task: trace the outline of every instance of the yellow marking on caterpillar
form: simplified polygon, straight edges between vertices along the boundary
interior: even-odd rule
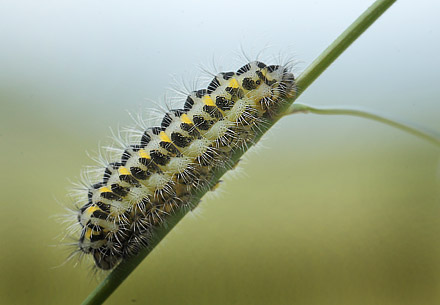
[[[102,187],[99,189],[100,193],[111,192],[112,192],[109,188],[104,186],[105,187]]]
[[[130,171],[126,168],[122,166],[118,169],[120,175],[131,175]]]
[[[187,114],[183,114],[182,113],[181,118],[182,123],[190,124],[194,124],[193,123],[190,119]]]
[[[167,135],[163,130],[161,133],[160,131],[159,137],[161,141],[166,142],[171,142],[170,138]]]
[[[139,151],[139,155],[141,158],[150,159],[150,155],[143,149],[142,149],[140,150]]]
[[[86,231],[85,236],[89,241],[91,238],[92,233],[92,229],[90,228],[89,227]]]
[[[239,85],[238,81],[234,78],[233,78],[229,81],[229,85],[228,87],[234,88],[238,88],[239,86]]]
[[[267,78],[267,68],[265,68],[261,70],[261,74],[266,78]]]
[[[202,101],[205,105],[210,106],[215,106],[215,105],[212,99],[209,95],[205,95],[202,99]]]
[[[100,208],[96,206],[90,206],[90,207],[86,209],[86,212],[90,215],[95,211],[100,210]]]

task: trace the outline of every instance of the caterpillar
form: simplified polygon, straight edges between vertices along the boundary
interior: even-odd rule
[[[254,144],[256,131],[264,124],[275,117],[284,100],[295,95],[295,79],[289,67],[278,65],[267,65],[257,60],[243,66],[235,72],[224,72],[217,74],[205,89],[197,90],[188,95],[182,109],[173,109],[166,113],[159,126],[147,128],[136,142],[124,148],[119,160],[106,164],[100,182],[85,185],[80,191],[83,198],[77,202],[75,226],[80,233],[75,252],[92,257],[97,268],[105,270],[113,269],[123,260],[136,254],[143,248],[148,246],[157,227],[167,222],[167,217],[179,209],[191,209],[191,200],[195,190],[206,188],[215,168],[227,165],[235,149],[246,147]]]

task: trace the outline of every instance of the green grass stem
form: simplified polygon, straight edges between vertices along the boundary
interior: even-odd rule
[[[397,0],[377,0],[340,35],[301,75],[297,79],[297,85],[298,89],[296,97],[289,100],[284,110],[293,103],[300,94],[340,55],[375,21]],[[141,251],[138,255],[125,260],[114,269],[95,289],[84,301],[82,305],[95,305],[103,303],[155,247],[189,211],[179,211],[167,218],[167,223],[156,230],[156,235],[150,246]],[[209,183],[210,188],[216,185],[219,180],[230,168],[218,168]],[[192,203],[196,206],[200,200],[209,189],[200,190],[194,191]],[[235,164],[245,152],[245,148],[235,151],[231,159],[231,163]],[[277,119],[261,128],[257,136],[257,140],[282,116],[281,114]]]
[[[373,111],[352,106],[348,106],[318,107],[314,107],[302,104],[296,103],[291,105],[286,114],[305,113],[309,113],[327,115],[347,115],[360,117],[376,121],[394,127],[403,131],[414,135],[440,147],[440,136],[436,132],[419,127],[416,127],[414,123],[408,122],[403,122],[403,120],[389,117],[381,114],[374,113]]]

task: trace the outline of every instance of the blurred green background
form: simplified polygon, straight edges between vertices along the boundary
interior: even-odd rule
[[[240,45],[252,60],[263,49],[262,60],[273,63],[278,55],[297,61],[295,72],[299,73],[373,1],[274,1],[263,3],[250,2],[158,1],[7,1],[0,11],[0,137],[2,170],[0,228],[0,304],[79,304],[99,282],[87,262],[75,267],[73,262],[62,265],[71,250],[59,244],[65,230],[55,217],[73,203],[66,195],[71,181],[77,181],[82,166],[95,164],[86,154],[109,142],[109,125],[114,129],[131,124],[129,113],[146,112],[174,95],[165,89],[176,79],[191,89],[202,88],[207,82],[196,80],[202,64],[211,71],[235,70],[246,61],[240,53]],[[116,292],[106,304],[440,304],[440,235],[439,148],[387,126],[357,118],[298,114],[284,119],[266,135],[260,148],[249,152],[239,171],[228,176],[219,191],[220,195],[204,199],[199,208],[180,223]],[[440,35],[439,2],[426,1],[399,1],[301,96],[300,102],[316,105],[346,104],[369,107],[440,131],[439,74]]]

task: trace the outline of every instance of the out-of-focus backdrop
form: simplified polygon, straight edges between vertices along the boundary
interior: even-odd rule
[[[75,268],[73,262],[62,265],[70,251],[58,243],[65,229],[53,215],[64,214],[63,206],[73,204],[66,195],[71,180],[77,182],[82,166],[95,164],[85,153],[95,154],[100,144],[109,143],[110,129],[132,124],[129,113],[146,112],[174,96],[167,88],[184,83],[190,90],[206,86],[204,68],[213,72],[235,70],[247,61],[243,53],[253,60],[262,51],[260,58],[267,62],[279,62],[279,57],[296,60],[295,73],[299,73],[359,15],[370,5],[372,1],[220,1],[3,1],[0,5],[0,146],[1,150],[0,275],[0,304],[79,304],[98,283],[86,262]],[[195,213],[185,218],[111,297],[108,304],[440,304],[440,235],[439,148],[387,126],[358,118],[335,116],[330,117],[299,114],[284,119],[266,136],[260,148],[248,154],[238,174],[223,183],[220,196],[205,199]],[[345,104],[369,107],[440,131],[440,39],[440,1],[402,1],[397,2],[306,91],[299,101],[313,105]]]

